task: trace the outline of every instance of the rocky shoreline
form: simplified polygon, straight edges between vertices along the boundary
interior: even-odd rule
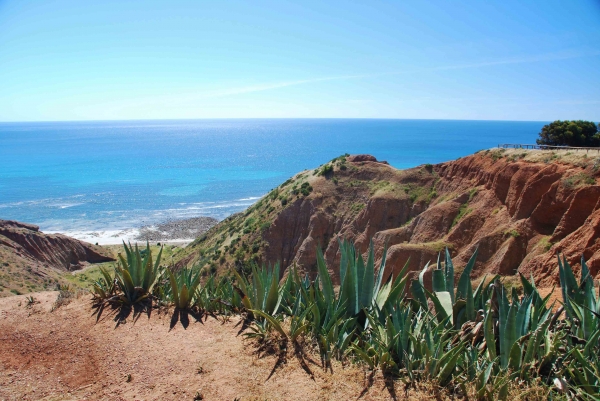
[[[212,227],[218,223],[217,219],[210,217],[196,217],[194,218],[175,220],[168,220],[162,223],[155,225],[141,227],[137,235],[133,240],[142,241],[168,241],[194,239],[198,237],[207,231]]]

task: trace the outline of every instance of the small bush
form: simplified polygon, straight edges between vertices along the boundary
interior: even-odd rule
[[[511,230],[509,230],[505,231],[505,235],[510,236],[514,238],[518,238],[520,235],[520,234],[517,230],[513,229]]]
[[[453,221],[451,227],[453,227],[464,217],[469,214],[472,210],[473,209],[468,208],[467,204],[465,203],[466,204],[462,204],[459,209],[459,212]]]
[[[317,175],[322,176],[326,176],[331,174],[334,170],[333,165],[329,164],[325,164],[320,168],[318,173],[317,174]]]
[[[267,222],[262,223],[260,227],[261,232],[263,232],[269,229],[271,225],[271,222],[267,221]]]
[[[351,210],[352,212],[357,213],[364,209],[365,205],[364,203],[354,203],[353,205],[352,203]]]
[[[545,252],[549,251],[554,244],[548,240],[551,238],[548,236],[544,237],[539,241],[539,245]]]
[[[71,302],[75,295],[71,290],[70,285],[58,285],[57,288],[59,294],[51,309],[52,312],[59,308],[59,307],[67,305]]]
[[[576,188],[595,184],[595,178],[590,175],[584,172],[582,172],[566,178],[562,180],[563,185],[568,189],[572,189]]]
[[[301,185],[300,192],[303,194],[301,195],[307,196],[311,193],[313,189],[308,182],[306,182]]]

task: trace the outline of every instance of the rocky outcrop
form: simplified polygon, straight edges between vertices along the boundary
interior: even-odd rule
[[[365,154],[331,160],[332,171],[322,176],[319,169],[301,173],[279,187],[245,212],[219,224],[201,241],[197,241],[188,248],[187,262],[195,252],[219,252],[223,268],[239,268],[248,258],[258,261],[280,261],[285,268],[294,264],[310,274],[314,273],[317,247],[322,249],[329,266],[335,266],[339,260],[338,239],[345,238],[354,241],[361,252],[365,252],[372,238],[379,258],[387,245],[389,271],[399,271],[408,259],[410,270],[420,269],[428,261],[434,261],[442,248],[449,247],[457,265],[464,265],[475,250],[479,251],[474,275],[489,273],[512,275],[520,271],[550,285],[557,282],[556,252],[562,252],[577,270],[582,253],[595,277],[600,276],[600,196],[599,173],[593,159],[582,156],[561,161],[560,157],[525,151],[512,155],[497,150],[483,152],[456,160],[435,165],[426,165],[406,170],[398,170]],[[311,193],[302,192],[301,188],[311,188]],[[249,230],[253,225],[262,229]]]
[[[113,260],[111,253],[101,247],[93,245],[59,234],[43,234],[37,226],[14,221],[0,220],[0,249],[4,258],[11,256],[21,259],[22,264],[31,267],[51,268],[68,271],[80,269],[87,263],[99,263]]]

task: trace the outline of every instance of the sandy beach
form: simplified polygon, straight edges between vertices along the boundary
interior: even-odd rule
[[[197,217],[193,218],[176,220],[168,220],[158,224],[120,230],[99,230],[95,231],[77,230],[71,231],[49,232],[63,234],[73,238],[93,244],[104,245],[116,245],[125,242],[157,242],[181,245],[186,245],[218,223],[217,219],[210,217]]]

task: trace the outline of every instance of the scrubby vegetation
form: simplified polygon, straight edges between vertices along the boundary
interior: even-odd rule
[[[571,189],[591,185],[595,184],[595,178],[585,172],[581,172],[579,173],[563,179],[563,184],[566,188]]]
[[[339,289],[334,286],[322,253],[317,249],[317,273],[314,279],[301,276],[293,267],[281,282],[278,265],[271,268],[254,266],[248,271],[218,280],[212,275],[203,285],[192,270],[171,271],[153,264],[149,247],[142,259],[140,250],[125,247],[129,259],[122,258],[112,277],[106,270],[106,280],[95,287],[96,301],[101,301],[170,303],[179,308],[191,308],[222,314],[242,313],[250,325],[245,335],[263,346],[278,344],[278,349],[285,350],[291,344],[298,352],[307,347],[314,347],[321,356],[323,367],[327,368],[333,359],[362,363],[371,371],[381,370],[387,377],[401,379],[408,387],[423,382],[433,382],[458,397],[470,396],[482,400],[506,399],[511,388],[536,388],[540,398],[567,399],[594,399],[600,391],[600,301],[585,261],[581,259],[581,277],[578,282],[567,259],[558,259],[563,304],[557,309],[549,303],[550,295],[542,297],[533,283],[521,275],[518,292],[515,283],[504,284],[500,277],[484,278],[474,289],[470,277],[477,255],[476,250],[455,283],[455,269],[448,249],[442,252],[435,266],[426,265],[416,279],[407,274],[408,263],[395,278],[385,270],[385,250],[377,267],[374,246],[370,246],[365,260],[348,241],[340,244]],[[132,296],[128,276],[142,287]],[[425,286],[426,276],[431,276],[431,291]]]

